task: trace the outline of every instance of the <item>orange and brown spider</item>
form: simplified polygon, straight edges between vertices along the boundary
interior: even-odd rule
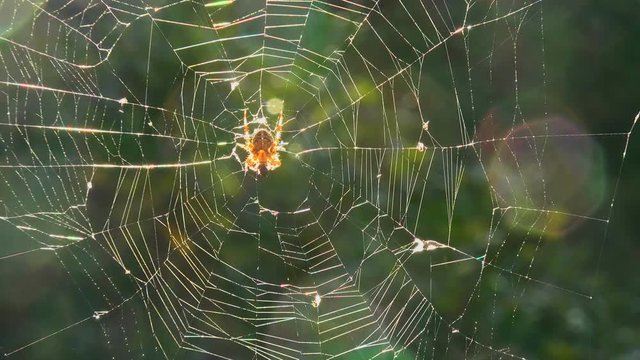
[[[273,136],[270,128],[266,127],[257,127],[251,136],[247,120],[247,112],[245,109],[244,114],[244,134],[245,144],[237,144],[249,153],[245,161],[245,170],[251,170],[262,175],[281,166],[281,161],[277,152],[285,149],[280,145],[283,117],[282,110],[280,113],[276,127]]]

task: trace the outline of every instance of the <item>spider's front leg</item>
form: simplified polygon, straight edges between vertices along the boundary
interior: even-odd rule
[[[242,138],[244,139],[244,143],[236,143],[237,146],[243,149],[251,154],[252,152],[252,145],[251,138],[247,121],[247,110],[244,110],[243,123],[243,134]]]
[[[244,161],[245,167],[245,172],[249,170],[257,171],[258,163],[253,153],[253,145],[247,121],[247,111],[245,108],[243,118],[243,133],[244,143],[237,143],[237,146],[245,150],[248,154]]]
[[[247,111],[245,108],[244,112],[243,121],[243,131],[245,142],[245,148],[250,151],[251,139],[249,128],[247,121]]]
[[[283,119],[283,111],[281,110],[275,130],[275,134],[273,143],[271,149],[270,147],[270,152],[273,154],[284,149],[280,144],[282,135]]]

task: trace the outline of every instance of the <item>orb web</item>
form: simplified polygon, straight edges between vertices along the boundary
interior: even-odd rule
[[[11,1],[0,2],[0,109],[0,226],[8,238],[0,246],[3,281],[3,332],[0,346],[6,358],[99,354],[107,358],[257,358],[262,359],[527,357],[521,341],[527,325],[521,315],[542,296],[589,302],[592,284],[578,275],[591,272],[605,240],[616,188],[605,177],[601,141],[616,144],[620,169],[634,122],[622,123],[618,132],[595,133],[569,118],[547,113],[544,37],[555,35],[545,33],[543,1],[284,1]],[[281,110],[284,115],[282,166],[263,177],[244,169],[245,152],[241,147],[245,109],[251,126],[273,126]],[[574,273],[562,278],[535,263],[560,264],[568,260],[555,257],[553,248],[577,241],[593,250],[587,258],[571,259]]]

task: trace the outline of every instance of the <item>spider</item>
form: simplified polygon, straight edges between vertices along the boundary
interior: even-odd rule
[[[264,175],[268,171],[273,170],[281,166],[281,161],[279,157],[278,151],[283,151],[284,147],[280,145],[283,117],[282,110],[280,113],[276,127],[273,136],[270,128],[258,127],[254,130],[251,136],[247,120],[247,109],[244,112],[244,134],[245,144],[237,144],[249,153],[245,161],[245,171],[250,170],[254,171],[260,175]]]

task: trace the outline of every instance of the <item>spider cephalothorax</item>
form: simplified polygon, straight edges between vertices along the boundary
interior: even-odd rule
[[[267,127],[258,127],[254,129],[253,134],[250,133],[247,121],[247,112],[245,109],[244,116],[244,134],[245,144],[237,144],[249,153],[245,161],[245,170],[251,170],[260,174],[264,174],[279,167],[281,163],[278,152],[285,149],[280,144],[283,116],[281,111],[273,136],[271,130]]]

